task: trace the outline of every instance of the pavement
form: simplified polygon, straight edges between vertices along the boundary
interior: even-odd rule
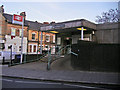
[[[1,69],[2,67],[2,73],[1,71],[0,75],[6,77],[10,77],[23,78],[36,80],[51,81],[59,82],[74,83],[92,84],[96,84],[111,85],[118,85],[119,87],[120,83],[120,73],[106,72],[95,72],[85,71],[75,70],[70,66],[70,62],[69,57],[63,59],[62,58],[58,60],[54,61],[54,63],[52,63],[51,68],[48,72],[48,70],[46,70],[47,64],[46,62],[42,62],[40,61],[28,63],[14,66],[9,67],[6,65],[0,65]],[[66,63],[65,65],[65,61],[66,59]],[[64,60],[64,64],[63,62]]]

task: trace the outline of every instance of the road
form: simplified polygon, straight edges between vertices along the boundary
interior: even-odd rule
[[[12,78],[4,77],[0,80],[2,80],[2,86],[3,90],[5,88],[79,88],[81,90],[110,90],[112,89],[107,89],[96,87],[87,86],[81,85],[72,84],[57,82],[43,81],[36,80],[32,80],[24,79]]]

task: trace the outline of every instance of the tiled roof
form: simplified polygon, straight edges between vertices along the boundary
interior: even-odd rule
[[[3,14],[3,15],[8,22],[12,23],[12,15],[4,13]]]
[[[25,20],[24,24],[25,26],[29,26],[29,29],[34,30],[39,30],[39,29],[42,24],[43,23],[40,23],[36,21],[35,22],[33,21]],[[3,15],[7,21],[7,22],[12,23],[12,19],[13,15],[5,13],[3,13]]]
[[[36,22],[25,20],[25,22],[29,27],[29,29],[34,30],[39,30],[41,25],[42,25],[42,24],[35,21]]]

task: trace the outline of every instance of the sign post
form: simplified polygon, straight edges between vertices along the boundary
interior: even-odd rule
[[[21,58],[20,63],[22,63],[23,55],[23,33],[24,23],[24,19],[23,17],[22,29],[22,33],[21,36],[22,34],[21,41]]]
[[[14,13],[13,18],[13,23],[17,24],[21,24],[22,26],[21,41],[21,58],[20,63],[22,63],[23,55],[23,34],[24,22],[24,17],[19,15],[15,15]]]

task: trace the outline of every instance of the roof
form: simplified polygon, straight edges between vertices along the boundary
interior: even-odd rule
[[[27,26],[29,26],[29,29],[34,30],[39,30],[40,26],[43,25],[43,24],[36,21],[32,21],[26,20],[25,21],[24,25]],[[7,21],[8,23],[12,23],[12,19],[13,15],[5,13],[3,13],[3,15]]]
[[[34,30],[40,30],[40,26],[42,26],[42,23],[40,23],[36,21],[35,22],[33,21],[25,20],[25,25],[26,23],[29,27],[29,29]]]
[[[91,28],[96,29],[96,24],[85,19],[76,19],[78,20],[74,20],[62,22],[57,23],[45,24],[40,23],[36,21],[32,21],[26,20],[25,21],[24,25],[27,26],[29,26],[29,29],[34,30],[40,30],[41,25],[42,27],[53,26],[57,26],[55,27],[62,25],[60,26],[64,26],[64,24],[65,24],[69,23],[67,24],[77,22],[82,22],[80,26],[85,26]],[[9,23],[12,23],[12,19],[13,15],[8,14],[4,13],[3,14],[3,15]],[[70,26],[69,24],[69,28],[72,28]],[[68,28],[68,25],[67,26]]]

